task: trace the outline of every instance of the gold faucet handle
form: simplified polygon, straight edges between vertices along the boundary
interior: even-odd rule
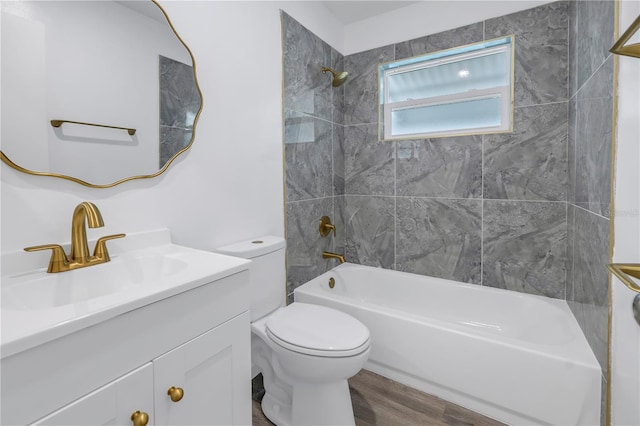
[[[327,216],[322,216],[319,226],[319,231],[322,237],[326,237],[332,230],[335,238],[336,235],[336,227],[331,223],[331,219]]]
[[[114,239],[122,238],[126,236],[126,234],[122,233],[120,234],[116,234],[112,235],[104,236],[98,239],[95,246],[93,257],[101,259],[105,262],[110,261],[110,257],[106,245],[106,241]]]
[[[67,269],[70,262],[62,246],[57,244],[47,244],[41,245],[28,247],[24,248],[25,251],[30,252],[52,249],[52,252],[47,272],[52,273],[56,272],[60,272]]]

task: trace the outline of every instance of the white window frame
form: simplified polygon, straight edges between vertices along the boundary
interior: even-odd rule
[[[381,135],[384,140],[408,139],[442,137],[476,134],[511,132],[513,127],[514,53],[514,37],[509,35],[510,42],[500,45],[448,56],[436,59],[425,59],[421,61],[418,57],[417,62],[381,70],[381,83],[384,91],[382,99],[383,131]],[[399,74],[455,62],[495,54],[506,52],[510,59],[506,61],[507,73],[509,80],[507,84],[486,89],[474,89],[460,93],[394,102],[386,102],[389,98],[389,77]],[[392,125],[392,111],[439,105],[496,97],[500,99],[501,124],[497,126],[478,127],[444,131],[415,133],[394,135]],[[477,44],[488,43],[486,41]]]

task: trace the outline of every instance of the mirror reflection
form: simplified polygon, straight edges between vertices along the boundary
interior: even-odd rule
[[[2,153],[10,162],[29,171],[66,177],[91,186],[110,186],[133,177],[149,177],[161,173],[175,156],[187,149],[192,142],[194,126],[201,107],[201,94],[197,86],[191,54],[173,30],[160,7],[151,1],[2,1],[2,106]],[[51,120],[68,120],[57,128],[52,126]]]

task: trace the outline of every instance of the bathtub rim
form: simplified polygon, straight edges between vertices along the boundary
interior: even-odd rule
[[[467,336],[511,347],[523,347],[532,352],[555,359],[575,363],[582,366],[590,368],[594,367],[601,368],[585,336],[568,304],[565,300],[557,299],[539,295],[515,292],[511,290],[460,282],[442,278],[426,276],[403,271],[390,270],[345,262],[294,289],[293,295],[304,293],[326,300],[338,299],[349,305],[356,306],[372,311],[382,310],[391,315],[403,317],[413,322],[424,323],[425,318],[433,322],[428,325],[438,328],[443,329]],[[404,311],[387,306],[379,305],[366,300],[357,300],[338,293],[331,294],[320,287],[332,274],[343,269],[368,269],[387,274],[399,274],[414,278],[433,280],[437,283],[448,285],[454,285],[472,290],[511,296],[523,299],[529,299],[548,304],[563,314],[573,335],[569,341],[559,344],[548,344],[532,342],[523,339],[492,333],[431,317],[426,317]],[[565,354],[565,350],[570,350],[569,354]]]

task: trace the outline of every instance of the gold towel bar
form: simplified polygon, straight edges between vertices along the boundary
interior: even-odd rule
[[[64,123],[70,123],[82,125],[93,126],[107,128],[119,129],[127,131],[129,135],[135,135],[136,129],[132,128],[128,128],[96,124],[83,122],[67,120],[51,120],[50,122],[52,126],[58,128]]]
[[[618,264],[614,263],[612,264],[608,264],[607,268],[614,274],[631,290],[640,293],[640,285],[635,282],[631,277],[640,279],[640,264]]]

